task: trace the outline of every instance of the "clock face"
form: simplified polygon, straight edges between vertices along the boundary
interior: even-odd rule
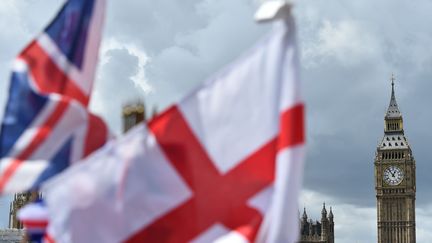
[[[384,180],[387,184],[392,186],[399,185],[402,181],[404,177],[404,173],[403,170],[396,166],[389,166],[384,172]]]

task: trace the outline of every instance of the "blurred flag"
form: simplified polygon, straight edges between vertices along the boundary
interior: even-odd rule
[[[1,125],[0,140],[0,193],[12,193],[37,188],[42,182],[63,170],[72,163],[79,160],[104,144],[107,137],[107,127],[101,119],[89,113],[88,106],[95,73],[105,9],[105,0],[69,0],[64,5],[61,10],[51,23],[34,41],[29,44],[15,60],[11,77],[8,100],[3,120]]]
[[[304,129],[304,110],[298,74],[298,56],[295,40],[295,27],[293,19],[279,22],[273,33],[240,59],[206,82],[180,102],[154,118],[147,124],[142,124],[117,141],[111,142],[99,151],[85,159],[88,163],[82,163],[69,169],[46,183],[43,189],[50,217],[49,233],[57,242],[150,242],[170,243],[187,242],[295,242],[298,234],[298,207],[297,203],[303,169]]]
[[[28,204],[22,208],[18,212],[17,217],[23,224],[26,230],[27,241],[30,243],[37,243],[48,242],[45,236],[46,230],[48,223],[48,215],[47,210],[42,200],[38,200],[38,201]]]

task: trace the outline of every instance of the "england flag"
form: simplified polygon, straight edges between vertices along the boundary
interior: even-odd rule
[[[298,233],[298,198],[303,170],[304,146],[304,107],[300,92],[298,54],[296,45],[294,20],[291,18],[278,22],[273,32],[259,43],[244,56],[205,82],[192,93],[154,118],[147,124],[142,124],[117,141],[111,142],[77,166],[72,167],[43,186],[50,217],[49,233],[58,242],[98,242],[111,243],[122,242],[175,243],[190,242],[197,243],[296,242]]]
[[[29,44],[15,60],[10,82],[9,95],[3,120],[1,124],[0,141],[0,193],[11,193],[34,189],[37,189],[42,182],[63,170],[73,163],[81,159],[104,144],[107,139],[107,128],[103,121],[87,111],[94,79],[105,9],[105,0],[69,0],[63,6],[61,10],[48,27],[33,41]]]

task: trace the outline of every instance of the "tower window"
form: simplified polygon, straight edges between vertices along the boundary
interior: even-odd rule
[[[395,146],[398,146],[398,143],[396,141]]]

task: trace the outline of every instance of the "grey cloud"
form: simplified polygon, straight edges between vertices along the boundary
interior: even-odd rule
[[[383,135],[383,117],[389,101],[390,92],[389,75],[394,71],[397,78],[396,85],[397,97],[405,119],[406,134],[413,148],[418,170],[418,204],[421,208],[430,201],[431,197],[426,188],[432,182],[425,172],[431,169],[428,160],[428,142],[431,132],[423,128],[428,126],[426,121],[431,120],[427,109],[430,95],[431,85],[428,81],[432,75],[430,68],[432,54],[427,50],[432,37],[431,30],[426,21],[432,8],[431,2],[421,0],[420,5],[401,1],[391,1],[344,2],[340,1],[312,2],[303,1],[298,3],[297,13],[300,33],[300,41],[303,51],[303,75],[308,105],[309,152],[305,173],[305,187],[334,196],[347,203],[371,207],[375,205],[375,195],[373,181],[373,159],[378,139]],[[326,28],[329,35],[327,40],[321,35]],[[335,50],[328,47],[336,43]]]
[[[91,102],[91,107],[105,119],[114,133],[121,134],[122,124],[121,116],[122,112],[122,106],[130,102],[138,101],[143,99],[144,94],[134,83],[131,78],[138,72],[138,65],[139,61],[137,57],[132,54],[125,48],[109,50],[105,55],[107,62],[101,66],[99,72],[100,74],[94,88],[94,93]]]
[[[165,47],[158,54],[151,56],[149,63],[145,70],[148,77],[149,81],[156,91],[153,96],[151,94],[149,99],[164,107],[183,96],[192,88],[232,60],[241,53],[263,34],[266,29],[265,27],[255,25],[251,17],[254,10],[253,6],[242,1],[202,1],[197,7],[203,15],[208,16],[207,23],[204,27],[196,29],[194,32],[183,33],[179,33],[176,37],[173,44]]]
[[[173,1],[168,0],[150,1],[131,0],[127,1],[109,1],[108,9],[107,34],[116,36],[119,40],[134,43],[141,46],[150,56],[174,44],[175,39],[178,34],[192,31],[206,24],[206,18],[196,11],[197,0]]]

